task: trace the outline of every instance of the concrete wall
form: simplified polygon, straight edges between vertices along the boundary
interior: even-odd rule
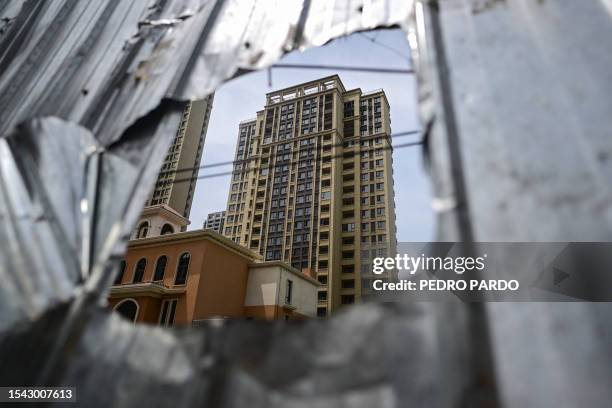
[[[250,313],[258,313],[257,307],[264,307],[267,319],[271,313],[281,313],[276,316],[279,317],[286,315],[313,316],[316,314],[317,290],[317,285],[313,282],[291,272],[285,268],[276,265],[267,267],[255,267],[250,269],[245,300],[245,305]],[[286,305],[285,301],[287,286],[287,280],[293,281],[292,300],[290,305]],[[276,309],[271,307],[276,305]]]
[[[248,265],[250,260],[212,242],[206,241],[201,248],[202,252],[198,256],[200,260],[197,288],[193,293],[196,298],[193,304],[193,319],[203,319],[217,316],[238,318],[244,316],[244,302],[247,285],[248,273]]]
[[[248,306],[277,305],[279,300],[278,291],[279,291],[278,282],[281,274],[280,267],[274,266],[275,267],[253,268],[250,271],[247,284],[247,289],[244,304]]]

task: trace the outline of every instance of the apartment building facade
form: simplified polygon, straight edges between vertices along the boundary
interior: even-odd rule
[[[259,255],[210,230],[197,230],[130,240],[126,254],[108,297],[108,306],[132,321],[164,326],[194,326],[211,319],[241,319],[286,320],[303,319],[315,316],[317,289],[320,285],[315,279],[281,262],[262,262]]]
[[[212,230],[218,233],[222,234],[224,226],[225,216],[225,211],[219,211],[217,212],[209,213],[203,225],[203,228]]]
[[[390,110],[384,90],[364,93],[359,89],[346,90],[338,75],[334,75],[266,94],[266,106],[256,117],[239,123],[238,140],[223,233],[235,242],[256,251],[267,261],[282,260],[297,269],[311,271],[319,281],[317,316],[324,317],[342,305],[358,302],[371,295],[371,259],[375,256],[395,255],[396,248],[395,209],[392,169]]]
[[[214,94],[204,99],[191,101],[186,105],[174,139],[165,158],[153,190],[145,206],[167,205],[188,220],[195,189],[198,172],[198,168],[200,163],[213,102]]]

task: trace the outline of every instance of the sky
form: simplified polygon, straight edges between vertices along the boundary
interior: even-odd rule
[[[264,107],[266,93],[333,74],[339,75],[346,89],[360,88],[364,92],[383,88],[390,103],[392,133],[421,129],[417,111],[416,90],[414,76],[405,74],[390,74],[304,69],[272,69],[272,87],[269,86],[267,71],[261,71],[241,76],[223,85],[215,94],[201,165],[233,161],[240,121],[255,117],[256,112]],[[401,30],[380,30],[338,39],[324,46],[300,52],[293,52],[282,59],[280,63],[333,65],[388,68],[410,68],[409,51],[405,36]],[[434,217],[431,205],[431,192],[429,180],[425,172],[421,146],[397,149],[393,151],[397,232],[398,241],[408,241],[425,242],[433,240]],[[199,179],[197,183],[190,216],[191,221],[190,230],[201,228],[208,213],[226,209],[230,180],[230,175]],[[209,174],[231,172],[232,166],[227,166],[200,169],[200,177]],[[417,141],[420,135],[398,138],[393,144]]]

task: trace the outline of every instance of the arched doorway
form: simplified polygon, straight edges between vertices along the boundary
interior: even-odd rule
[[[137,318],[139,309],[139,305],[135,300],[131,299],[125,299],[120,302],[115,306],[114,310],[129,321],[135,322]]]

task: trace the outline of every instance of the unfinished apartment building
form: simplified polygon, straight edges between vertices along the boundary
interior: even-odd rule
[[[227,208],[224,234],[236,242],[260,253],[266,261],[281,260],[316,276],[319,281],[317,315],[324,317],[342,305],[355,303],[371,295],[372,272],[371,259],[376,256],[396,255],[396,239],[390,119],[389,105],[383,90],[364,93],[360,89],[346,90],[338,75],[334,75],[267,94],[265,108],[253,119],[239,123],[238,140]]]

